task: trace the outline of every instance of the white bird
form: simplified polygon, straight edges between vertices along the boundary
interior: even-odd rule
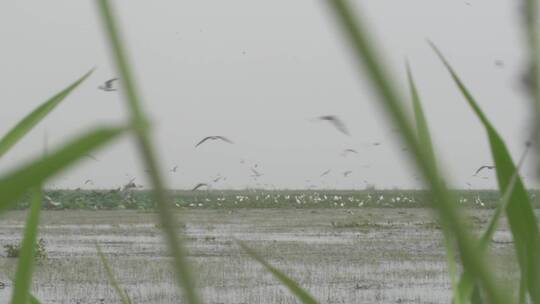
[[[195,145],[195,147],[197,147],[202,144],[208,140],[221,140],[230,144],[233,144],[233,142],[227,138],[223,136],[209,136],[204,138]]]
[[[333,126],[341,132],[347,135],[350,135],[348,130],[345,124],[341,119],[334,115],[324,115],[326,116],[321,116],[316,119],[321,120],[322,120],[330,122]]]
[[[112,78],[112,79],[105,81],[103,85],[99,86],[98,88],[104,91],[116,91],[117,89],[113,87],[113,83],[119,79],[117,78]]]

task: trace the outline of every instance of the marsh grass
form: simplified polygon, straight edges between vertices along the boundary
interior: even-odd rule
[[[442,164],[438,164],[432,146],[427,123],[410,67],[407,71],[415,116],[414,120],[407,115],[405,99],[399,94],[394,82],[384,68],[376,46],[361,20],[356,16],[347,0],[329,0],[328,3],[338,25],[342,30],[360,69],[365,71],[378,98],[378,102],[401,133],[402,140],[408,145],[413,161],[423,175],[427,186],[431,189],[433,208],[438,216],[448,257],[447,261],[455,303],[524,303],[528,297],[534,303],[540,303],[540,241],[536,218],[533,212],[531,203],[504,142],[477,104],[472,95],[439,50],[432,45],[460,91],[486,130],[496,168],[499,189],[503,197],[483,237],[479,239],[468,230],[463,212],[456,203],[456,197],[447,188]],[[178,284],[188,304],[201,303],[181,239],[177,234],[177,223],[171,211],[172,202],[165,190],[165,184],[160,173],[147,121],[123,44],[114,13],[106,0],[98,0],[97,4],[113,59],[118,71],[125,96],[126,108],[131,116],[127,126],[96,128],[74,138],[44,157],[38,158],[2,175],[0,179],[0,212],[12,208],[15,201],[30,190],[32,197],[16,272],[12,303],[38,302],[30,293],[33,264],[41,198],[40,187],[45,180],[72,165],[86,154],[107,144],[124,133],[130,132],[134,137],[142,159],[149,173],[161,225],[174,262]],[[499,281],[501,275],[493,270],[485,247],[503,211],[507,216],[514,241],[515,253],[521,270],[518,300],[513,291],[502,287]],[[73,90],[88,77],[88,73],[49,100],[42,104],[22,120],[0,140],[0,156],[5,154]],[[540,96],[537,31],[536,0],[524,0],[529,60],[530,92],[538,113],[540,113]],[[252,249],[239,241],[239,246],[251,257],[271,273],[303,303],[318,303],[293,280],[267,262]],[[456,257],[459,257],[463,272],[461,280],[457,284]]]

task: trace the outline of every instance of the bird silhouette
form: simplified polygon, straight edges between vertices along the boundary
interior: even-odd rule
[[[252,177],[257,178],[263,175],[263,174],[259,172],[253,168],[250,168],[250,170],[251,170],[253,174]]]
[[[350,135],[348,130],[344,122],[338,117],[334,115],[324,115],[326,116],[321,116],[316,119],[320,120],[327,121],[331,123],[335,128],[346,135]]]
[[[123,186],[122,187],[121,192],[124,192],[128,190],[133,188],[137,188],[137,186],[134,181],[135,179],[136,178],[132,178],[128,183]]]
[[[91,179],[87,179],[84,183],[85,185],[88,184],[92,184],[93,185],[94,184],[92,180]]]
[[[204,183],[200,183],[196,185],[191,191],[195,191],[202,187],[208,187],[208,184]]]
[[[91,159],[95,161],[98,161],[98,159],[94,156],[91,154],[86,154],[83,156]]]
[[[116,91],[117,89],[113,87],[113,83],[119,79],[117,78],[113,78],[104,82],[104,84],[98,87],[100,89],[104,91]]]
[[[169,170],[170,172],[175,173],[177,172],[178,166],[179,165],[175,165],[172,169]]]
[[[348,177],[352,172],[353,171],[349,170],[347,171],[346,171],[343,173],[344,177]]]
[[[346,149],[340,154],[344,157],[348,156],[347,155],[352,153],[353,154],[358,154],[358,151],[354,149],[350,148]]]
[[[205,142],[209,140],[220,140],[226,142],[230,144],[233,144],[233,142],[227,138],[223,136],[208,136],[204,138],[195,145],[195,147],[197,147]]]
[[[486,165],[482,165],[484,166],[479,167],[476,171],[473,176],[475,176],[480,172],[485,169],[487,169],[491,170],[495,168],[495,166]]]
[[[322,177],[327,175],[331,172],[330,168],[329,170],[327,170],[320,175],[320,177]]]

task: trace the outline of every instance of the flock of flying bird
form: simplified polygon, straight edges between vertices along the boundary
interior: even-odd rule
[[[351,135],[345,123],[338,117],[334,115],[324,115],[313,119],[316,121],[324,121],[329,123],[340,132],[348,136]],[[221,141],[230,144],[234,144],[234,142],[225,136],[217,135],[205,137],[195,144],[195,148],[209,141]],[[111,78],[97,88],[107,92],[118,91],[114,84],[120,79],[116,78]],[[490,170],[494,169],[496,166],[488,165],[483,165],[478,168],[473,175],[473,177],[477,177],[479,173],[485,169]],[[250,168],[252,173],[251,177],[257,179],[263,175],[257,169],[257,163],[255,166]],[[120,189],[125,190],[133,188],[137,188],[133,178],[125,185]],[[350,154],[358,154],[357,150],[351,148],[347,148],[340,154],[344,157]],[[209,183],[199,183],[191,189],[194,191],[204,187],[209,188]],[[219,176],[211,181],[215,183],[226,178],[221,176]],[[348,177],[352,172],[350,169],[342,173],[344,177]],[[178,169],[178,165],[175,165],[172,169],[168,170],[173,173],[176,173]],[[329,174],[332,170],[328,169],[319,176],[323,177]],[[381,146],[380,141],[368,144],[371,146]],[[93,160],[97,161],[97,158],[89,154],[85,155],[85,156]],[[87,179],[84,184],[93,184],[93,180]],[[402,148],[402,150],[406,150],[406,148]]]

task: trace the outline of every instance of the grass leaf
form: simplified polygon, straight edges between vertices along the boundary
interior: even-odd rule
[[[436,169],[436,160],[429,129],[427,121],[425,117],[418,92],[409,63],[406,64],[407,76],[410,90],[418,136],[419,144],[427,157],[432,166]],[[453,292],[453,298],[457,300],[455,304],[460,304],[459,298],[461,299],[457,276],[457,267],[455,261],[456,255],[453,244],[453,239],[447,228],[443,230],[443,235],[445,246],[448,271],[449,276]]]
[[[486,229],[480,239],[480,246],[479,250],[486,251],[496,229],[499,220],[510,201],[511,195],[515,188],[519,177],[519,170],[523,163],[531,146],[527,146],[518,164],[518,167],[514,173],[508,187],[501,197],[497,206],[490,220]],[[470,299],[473,294],[474,289],[477,288],[470,274],[466,271],[464,271],[459,282],[459,293],[461,303],[464,303]]]
[[[521,271],[521,279],[527,287],[533,303],[540,303],[540,260],[540,242],[537,221],[535,216],[528,196],[521,178],[517,175],[516,185],[510,196],[506,211],[510,228],[514,239],[516,252]],[[496,172],[499,188],[502,193],[506,192],[516,168],[513,162],[509,152],[503,140],[484,114],[471,94],[449,63],[435,45],[430,42],[430,44],[449,72],[456,85],[483,125],[487,133],[490,145],[492,155],[496,168]]]
[[[178,224],[176,219],[172,210],[172,204],[169,197],[165,191],[165,183],[162,177],[151,139],[148,130],[148,123],[144,113],[141,109],[141,103],[127,57],[114,14],[107,0],[99,0],[97,2],[100,15],[102,19],[105,31],[116,66],[119,73],[121,83],[124,93],[126,105],[129,113],[142,159],[148,171],[149,178],[152,183],[161,225],[162,225],[167,243],[172,255],[175,268],[175,272],[178,283],[182,290],[187,303],[192,304],[196,304],[201,303],[191,272],[190,266],[187,261],[186,254],[183,244],[177,233]]]
[[[471,234],[466,231],[463,217],[456,206],[457,204],[446,188],[433,164],[428,160],[423,150],[415,137],[412,125],[403,108],[403,100],[398,94],[393,82],[382,67],[382,61],[377,56],[380,52],[375,47],[359,19],[353,14],[350,6],[346,0],[330,0],[326,1],[334,11],[338,23],[346,35],[350,43],[351,49],[361,68],[365,69],[374,89],[380,101],[396,128],[400,130],[403,139],[408,145],[415,162],[433,192],[433,202],[442,224],[442,228],[448,230],[456,239],[460,255],[464,268],[469,269],[474,278],[480,282],[486,293],[491,303],[504,304],[512,303],[510,294],[499,286],[485,256],[478,251],[478,245]]]
[[[305,304],[317,304],[318,302],[306,291],[299,286],[295,281],[291,279],[283,273],[275,268],[260,256],[256,252],[240,241],[236,241],[239,246],[252,258],[258,262],[263,266],[270,272],[297,297],[298,300]]]
[[[86,154],[118,137],[125,129],[123,128],[99,128],[83,134],[70,141],[66,144],[57,150],[44,157],[40,157],[36,160],[22,166],[0,177],[0,212],[4,211],[10,207],[13,201],[25,193],[28,189],[40,185],[48,178],[65,169],[74,163]]]
[[[45,117],[62,101],[76,88],[86,79],[87,79],[94,70],[91,70],[69,86],[46,101],[39,106],[17,123],[6,135],[0,139],[0,158],[23,137],[38,123]]]
[[[11,303],[27,303],[30,298],[31,283],[33,267],[34,263],[35,247],[37,236],[39,217],[41,202],[41,191],[40,187],[37,187],[32,190],[32,201],[30,209],[29,209],[20,252],[17,263],[17,268],[12,296]]]
[[[112,270],[98,243],[96,243],[96,249],[99,257],[106,271],[107,276],[109,280],[116,292],[118,296],[123,304],[131,304],[131,301],[128,295],[125,291],[121,289],[116,279],[115,278]]]

